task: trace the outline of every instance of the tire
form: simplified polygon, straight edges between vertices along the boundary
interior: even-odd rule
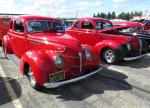
[[[109,48],[105,49],[102,53],[102,58],[106,63],[110,64],[114,64],[118,61],[117,56],[117,55],[112,49]]]
[[[29,80],[31,87],[36,90],[39,91],[44,87],[40,85],[36,82],[36,81],[31,68],[29,67],[28,71],[27,76]]]

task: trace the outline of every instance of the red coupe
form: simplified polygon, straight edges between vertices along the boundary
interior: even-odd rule
[[[128,26],[123,26],[113,27],[112,23],[109,21],[105,19],[97,18],[81,18],[77,20],[76,20],[72,26],[71,28],[66,30],[66,33],[78,39],[82,44],[86,44],[91,45],[95,47],[99,53],[99,56],[108,63],[113,64],[111,63],[115,63],[119,60],[132,60],[137,59],[142,57],[146,55],[147,50],[145,41],[134,36],[127,34],[122,31],[124,28],[128,28]]]
[[[14,61],[15,61],[15,63],[19,65],[21,70],[22,74],[27,76],[33,88],[38,90],[43,86],[47,88],[53,88],[58,87],[62,85],[70,83],[86,78],[95,74],[101,71],[101,67],[99,66],[100,60],[97,51],[92,47],[88,45],[80,44],[78,40],[66,34],[64,34],[64,30],[62,27],[61,21],[58,19],[46,17],[36,16],[18,16],[20,17],[12,18],[10,22],[10,27],[8,32],[3,38],[3,42],[2,40],[4,52],[6,57]]]

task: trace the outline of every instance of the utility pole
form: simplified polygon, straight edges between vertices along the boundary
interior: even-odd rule
[[[74,18],[78,18],[79,10],[77,10],[76,13],[76,17]]]

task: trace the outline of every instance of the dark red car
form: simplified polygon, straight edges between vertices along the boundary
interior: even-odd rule
[[[80,44],[78,40],[64,33],[60,20],[58,19],[46,17],[36,16],[19,16],[21,17],[13,18],[10,22],[10,27],[8,33],[4,36],[3,41],[3,47],[5,55],[10,59],[13,59],[20,67],[22,74],[27,76],[28,77],[32,87],[37,90],[43,86],[47,88],[53,88],[58,87],[62,85],[74,82],[88,77],[100,72],[101,68],[99,65],[100,61],[97,51],[92,47],[88,45]]]
[[[142,24],[143,27],[145,31],[149,32],[150,35],[150,19],[142,19],[140,20],[132,20],[132,22],[140,22],[138,23]]]
[[[95,47],[99,53],[100,57],[108,63],[113,64],[111,63],[115,63],[119,60],[132,60],[140,58],[144,56],[147,51],[147,50],[145,46],[145,42],[138,38],[124,33],[122,31],[123,28],[128,28],[128,26],[120,27],[122,26],[114,27],[113,28],[113,24],[109,21],[105,19],[97,18],[83,18],[76,20],[70,29],[66,30],[66,33],[78,39],[82,44],[86,44],[91,45]]]
[[[9,28],[9,26],[10,18],[6,17],[0,17],[0,40],[1,42],[2,38],[7,32]]]
[[[144,30],[144,27],[142,26],[143,25],[137,22],[127,22],[129,21],[126,22],[122,21],[124,22],[115,21],[111,22],[113,23],[113,26],[123,26],[121,27],[126,26],[126,28],[123,28],[122,31],[123,32],[127,34],[132,36],[136,36],[141,39],[146,41],[148,50],[150,50],[150,35],[148,31]]]

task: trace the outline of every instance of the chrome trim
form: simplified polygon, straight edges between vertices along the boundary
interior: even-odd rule
[[[80,61],[80,74],[82,71],[82,53],[79,53]]]
[[[144,54],[139,56],[133,57],[126,58],[125,56],[124,60],[126,61],[129,61],[139,59],[147,55],[148,54]]]
[[[54,88],[64,85],[78,81],[89,77],[98,73],[103,69],[101,68],[98,69],[88,74],[75,78],[68,80],[59,82],[51,83],[44,83],[44,85],[42,85],[46,88]]]
[[[143,53],[142,52],[142,41],[143,40],[139,39],[140,46],[140,50],[139,54]]]

